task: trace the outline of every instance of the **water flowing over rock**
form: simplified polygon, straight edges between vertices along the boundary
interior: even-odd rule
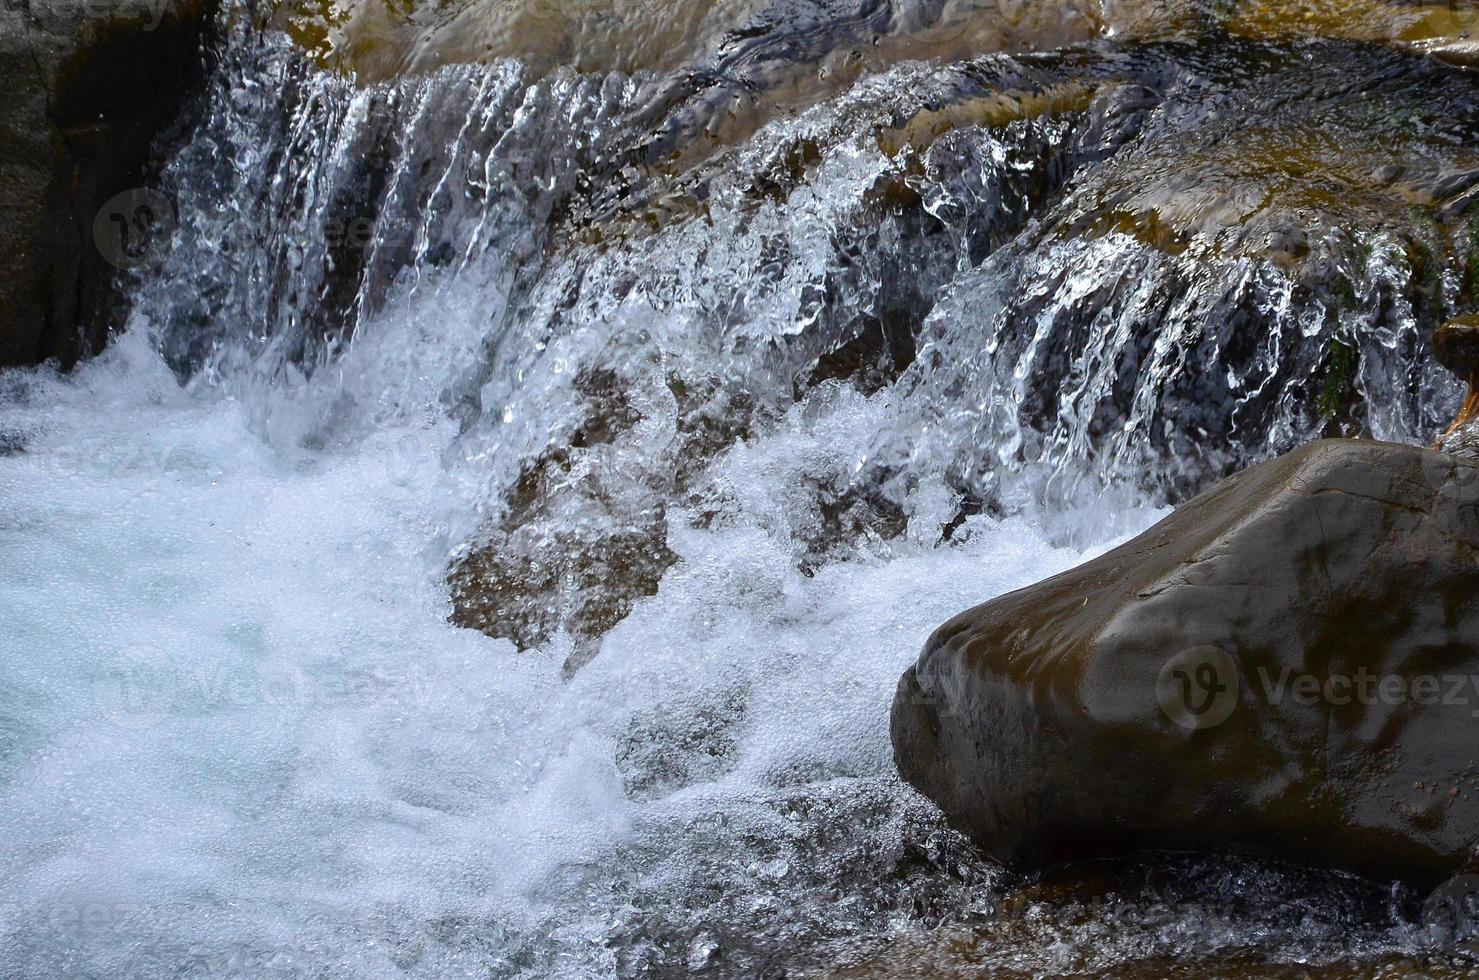
[[[1219,483],[1135,539],[1076,569],[961,614],[937,630],[899,686],[893,709],[893,738],[900,771],[995,857],[1014,864],[1038,865],[1144,849],[1241,847],[1431,883],[1462,870],[1479,845],[1479,613],[1474,599],[1479,581],[1479,466],[1427,450],[1365,441],[1320,441]]]
[[[1431,362],[1430,331],[1476,305],[1474,198],[1479,79],[1418,52],[1463,40],[1429,5],[1350,0],[1351,17],[1313,18],[1261,0],[1034,4],[1007,0],[676,2],[231,3],[215,19],[206,75],[149,185],[179,216],[167,246],[123,276],[128,330],[73,377],[37,370],[0,374],[0,578],[12,584],[0,612],[0,869],[26,907],[0,919],[0,955],[22,975],[156,975],[164,963],[231,975],[788,976],[904,932],[988,926],[1018,887],[894,772],[885,709],[899,672],[933,626],[972,603],[1055,573],[1226,474],[1328,433],[1428,443],[1452,417],[1462,387]],[[1189,872],[1212,886],[1169,908],[1150,897],[1135,931],[1053,898],[993,954],[991,969],[1099,973],[1136,963],[1387,964],[1428,948],[1401,914],[1410,893],[1326,903],[1345,880],[1210,859]],[[129,910],[111,930],[58,936],[48,917],[103,894]],[[1256,908],[1224,908],[1240,886],[1260,893]]]
[[[1479,316],[1459,317],[1447,323],[1435,333],[1432,342],[1435,359],[1452,373],[1467,389],[1465,398],[1453,423],[1440,437],[1434,448],[1473,459],[1479,451],[1479,391],[1475,388],[1479,379]]]
[[[799,569],[861,546],[882,549],[926,508],[942,530],[983,509],[1075,511],[1115,486],[1177,500],[1224,474],[1324,433],[1410,440],[1439,426],[1456,388],[1426,357],[1426,334],[1474,294],[1472,202],[1479,166],[1469,150],[1479,82],[1399,53],[1340,43],[1294,49],[1232,41],[1189,48],[1153,45],[894,67],[798,114],[775,119],[739,146],[714,145],[705,127],[724,115],[701,85],[655,76],[531,74],[519,64],[465,65],[365,87],[307,67],[289,44],[235,23],[198,135],[172,162],[166,186],[187,217],[164,267],[138,290],[136,309],[182,373],[239,386],[248,378],[295,387],[361,335],[409,310],[461,368],[441,397],[465,430],[458,451],[485,461],[491,511],[453,572],[458,622],[490,624],[489,610],[525,610],[490,630],[527,644],[566,629],[588,646],[656,585],[675,498],[699,502],[704,521],[722,520],[730,505],[706,465],[804,405],[835,402],[839,387],[863,393],[873,415],[850,454],[806,478],[817,489],[786,504]],[[285,441],[319,446],[348,438],[383,391],[316,386],[316,422],[295,410]],[[640,405],[642,421],[586,446],[578,433],[603,412],[577,380],[601,371],[611,404]],[[563,505],[520,508],[517,490],[558,462]],[[704,148],[669,160],[657,146]],[[607,560],[632,568],[635,576],[602,573]],[[954,512],[932,516],[942,493]]]

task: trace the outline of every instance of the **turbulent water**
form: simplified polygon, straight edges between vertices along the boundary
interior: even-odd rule
[[[332,72],[244,11],[223,13],[210,79],[157,183],[178,217],[159,262],[130,273],[128,320],[107,353],[64,378],[44,369],[0,374],[0,852],[3,973],[26,976],[446,976],[891,975],[938,935],[989,976],[1094,973],[1140,964],[1154,976],[1273,965],[1403,963],[1428,947],[1401,915],[1413,896],[1337,877],[1235,861],[1173,863],[1099,901],[1027,892],[981,859],[893,774],[885,717],[895,681],[933,627],[963,608],[1070,566],[1218,476],[1324,433],[1430,440],[1458,395],[1427,363],[1427,331],[1474,300],[1479,84],[1411,53],[1346,41],[1154,38],[1122,43],[1045,33],[1077,47],[884,64],[798,88],[795,75],[882,29],[866,16],[826,19],[801,3],[686,68],[649,65],[628,73],[502,57],[370,82]]]

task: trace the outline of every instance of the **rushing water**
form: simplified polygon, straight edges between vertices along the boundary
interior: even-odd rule
[[[839,963],[894,976],[885,953],[943,934],[993,975],[1102,971],[1127,964],[1362,963],[1420,951],[1397,892],[1269,865],[1182,862],[1103,907],[1018,894],[893,775],[885,716],[896,678],[933,627],[962,608],[1070,566],[1220,474],[1328,431],[1429,439],[1457,394],[1426,362],[1425,332],[1474,297],[1475,85],[1462,75],[1391,50],[1345,43],[1090,44],[1061,51],[896,64],[777,97],[757,65],[812,63],[872,22],[842,18],[841,42],[771,11],[755,48],[721,49],[738,75],[647,66],[628,75],[501,58],[363,84],[316,66],[254,18],[224,16],[211,82],[160,181],[179,219],[163,261],[131,276],[128,327],[104,355],[64,378],[43,369],[0,375],[0,800],[4,973],[30,976],[514,976],[821,975]]]

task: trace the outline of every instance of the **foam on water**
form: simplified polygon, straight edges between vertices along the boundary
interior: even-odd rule
[[[163,264],[131,281],[132,325],[102,357],[65,378],[40,370],[0,374],[0,874],[0,964],[20,975],[658,976],[721,965],[746,977],[826,946],[986,916],[999,879],[893,771],[886,719],[896,680],[931,630],[960,610],[1063,569],[1155,518],[1138,496],[1190,491],[1221,471],[1273,455],[1331,425],[1318,396],[1365,406],[1364,432],[1416,439],[1458,395],[1422,353],[1423,327],[1461,292],[1451,275],[1427,293],[1397,247],[1357,224],[1307,289],[1265,253],[1167,252],[1119,229],[1083,232],[1074,210],[1100,208],[1094,172],[1142,183],[1122,157],[1181,160],[1179,138],[1222,146],[1195,124],[1206,92],[1242,76],[1159,50],[898,66],[666,173],[664,140],[698,144],[715,104],[675,78],[530,72],[506,60],[361,87],[308,67],[283,39],[226,18],[220,58],[188,142],[166,163],[162,185],[181,215]],[[565,561],[619,577],[594,546],[637,527],[677,558],[603,636],[572,636],[562,580],[518,597],[534,610],[527,648],[450,625],[449,567],[474,549],[528,532],[515,561]],[[1282,962],[1358,952],[1353,912],[1270,932],[1260,910],[1228,922],[1175,911],[1116,946],[1068,922],[1004,953],[1047,969],[1102,953],[1096,963],[1268,943]],[[1282,894],[1258,874],[1223,870],[1219,891]],[[1297,120],[1348,96],[1298,89]],[[1359,366],[1344,380],[1330,366],[1341,337]]]
[[[25,446],[0,458],[0,661],[5,687],[0,866],[8,883],[2,959],[19,973],[142,976],[242,973],[441,974],[453,968],[573,975],[614,970],[620,935],[658,895],[694,903],[701,877],[729,903],[789,895],[795,935],[839,935],[904,915],[875,893],[892,879],[914,800],[892,777],[885,710],[897,676],[934,626],[965,606],[1068,566],[1079,556],[1049,547],[1030,523],[975,520],[965,543],[942,549],[902,542],[891,561],[862,558],[803,577],[774,531],[755,521],[674,533],[672,545],[683,559],[572,682],[561,683],[562,642],[517,655],[510,644],[450,626],[443,573],[470,502],[445,449],[456,432],[413,398],[350,447],[277,449],[252,429],[250,406],[207,389],[184,390],[137,332],[67,379],[32,371],[7,374],[0,426]],[[784,492],[782,477],[812,454],[836,451],[875,404],[847,398],[750,446],[732,463],[734,492],[755,497]],[[830,851],[807,845],[805,823],[787,808],[836,809],[831,834],[867,816],[878,824]],[[880,851],[844,875],[827,869],[862,842]],[[377,363],[370,345],[342,371]],[[834,901],[873,911],[833,913]],[[696,934],[708,918],[691,908]]]

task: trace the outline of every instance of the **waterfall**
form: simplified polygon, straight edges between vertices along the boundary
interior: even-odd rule
[[[211,385],[310,377],[364,335],[419,321],[423,342],[400,345],[424,372],[443,371],[441,399],[462,426],[464,452],[496,457],[490,493],[579,426],[580,382],[591,371],[615,372],[613,396],[664,403],[668,444],[702,406],[673,406],[676,388],[742,395],[755,419],[777,419],[831,382],[888,402],[867,466],[853,478],[904,507],[912,484],[929,473],[966,501],[1061,510],[1122,482],[1161,501],[1183,499],[1212,479],[1326,432],[1414,442],[1433,433],[1456,394],[1426,356],[1426,332],[1464,302],[1472,229],[1442,214],[1401,224],[1379,210],[1292,199],[1307,192],[1267,156],[1339,152],[1339,137],[1369,138],[1371,94],[1329,83],[1299,94],[1303,59],[1243,79],[1237,50],[1198,52],[1162,47],[898,65],[804,111],[781,113],[740,144],[710,146],[711,94],[696,80],[685,102],[663,76],[531,75],[517,62],[457,66],[368,85],[309,67],[284,38],[234,22],[194,137],[173,158],[165,180],[183,218],[166,263],[141,277],[134,308],[180,376]],[[1446,195],[1457,214],[1473,184],[1425,146],[1389,196]],[[1334,45],[1326,55],[1374,70],[1388,102],[1410,95],[1412,70],[1391,57]],[[296,438],[326,439],[355,394],[340,379]],[[1250,160],[1269,172],[1229,201],[1215,180]],[[1154,184],[1183,155],[1203,161],[1205,186]],[[654,159],[653,136],[687,114],[685,150]],[[1249,136],[1233,108],[1269,106],[1264,140]],[[1321,147],[1296,144],[1322,116],[1340,130]],[[665,451],[632,443],[631,461]],[[730,419],[741,437],[757,423]]]
[[[837,25],[768,16],[769,34],[726,36],[698,65],[581,71],[505,58],[360,79],[320,65],[250,9],[223,11],[209,80],[157,186],[178,215],[163,261],[129,272],[127,327],[105,355],[66,378],[42,369],[0,377],[0,571],[18,590],[0,617],[4,870],[19,901],[3,918],[6,958],[33,973],[320,975],[663,976],[835,961],[843,944],[992,916],[1002,880],[893,771],[884,717],[895,678],[933,627],[962,608],[1069,567],[1225,474],[1327,433],[1425,442],[1443,425],[1460,392],[1429,363],[1427,334],[1475,298],[1476,81],[1405,54],[1350,42],[1094,41],[1058,48],[891,62],[815,79],[801,69],[878,33],[894,6],[862,3]],[[1241,874],[1284,896],[1305,880],[1273,869],[1207,865],[1179,914],[1283,955],[1320,958],[1408,948],[1401,929],[1362,927],[1356,897],[1266,926],[1265,909],[1228,909],[1219,896]],[[1080,926],[1067,914],[1001,935],[998,966],[1053,972],[1084,962]],[[1191,934],[1147,915],[1095,956],[1179,955]],[[943,14],[927,3],[910,14],[938,35]],[[77,604],[59,616],[45,598],[59,589]]]

